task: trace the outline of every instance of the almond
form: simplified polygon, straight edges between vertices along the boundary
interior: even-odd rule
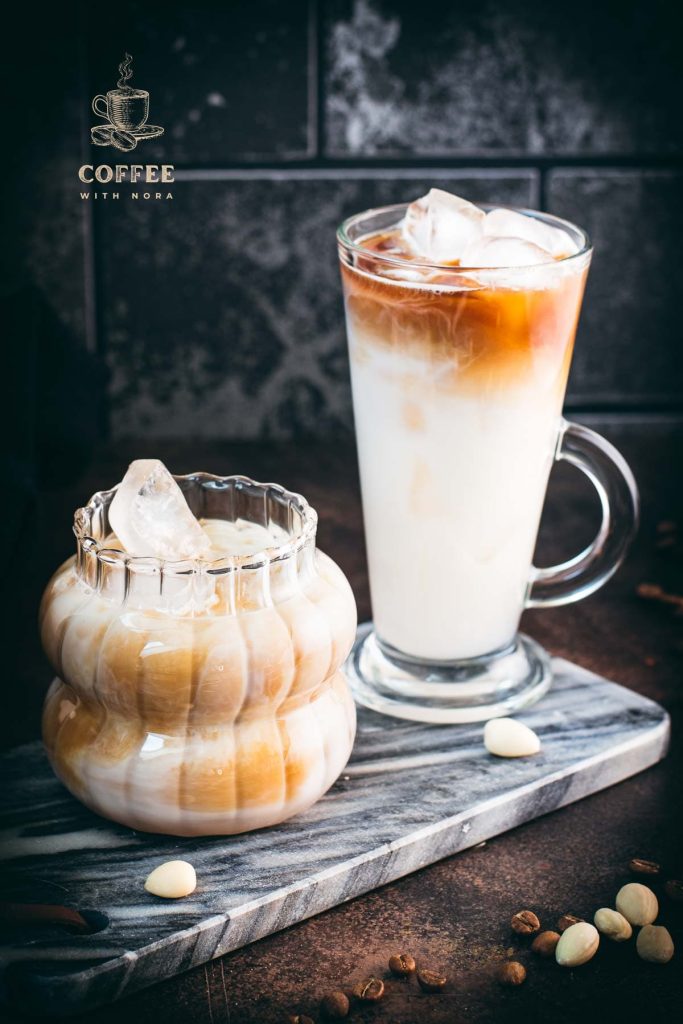
[[[562,934],[556,947],[555,954],[557,963],[563,966],[572,967],[581,965],[589,961],[595,954],[598,948],[600,938],[597,929],[592,925],[586,922],[581,922],[571,926]]]
[[[623,886],[619,891],[616,898],[616,909],[633,925],[642,926],[651,924],[656,919],[659,908],[657,898],[652,890],[640,883],[630,883]]]
[[[610,908],[601,908],[594,914],[594,923],[599,932],[614,941],[621,942],[629,939],[632,935],[632,927],[628,920],[620,913]]]
[[[151,872],[145,882],[144,888],[152,894],[163,898],[174,899],[185,897],[194,891],[197,883],[195,869],[189,862],[178,860],[166,862],[160,865]]]
[[[528,727],[522,723],[510,718],[498,718],[487,721],[484,731],[484,743],[489,753],[502,757],[521,757],[533,755],[540,751],[541,745],[539,737]]]

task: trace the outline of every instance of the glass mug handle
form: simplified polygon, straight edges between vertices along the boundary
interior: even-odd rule
[[[617,450],[599,434],[583,426],[562,420],[555,456],[555,460],[564,460],[583,471],[596,489],[602,507],[602,522],[594,541],[583,551],[566,562],[547,568],[532,568],[525,607],[530,608],[559,606],[583,599],[601,587],[619,567],[637,530],[639,514],[639,502],[637,485],[628,464]]]
[[[95,114],[108,119],[109,117],[107,106],[107,97],[101,94],[97,94],[92,101],[92,109]],[[104,110],[99,109],[97,105],[98,101],[102,101],[104,105]]]

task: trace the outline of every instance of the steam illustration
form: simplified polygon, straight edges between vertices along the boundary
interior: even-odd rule
[[[126,52],[124,59],[119,65],[118,70],[120,77],[117,83],[117,87],[122,90],[128,91],[132,91],[132,87],[127,84],[132,77],[133,73],[131,68],[132,64],[132,56]]]
[[[92,102],[92,111],[106,122],[91,128],[91,140],[94,145],[103,146],[110,146],[125,152],[129,152],[135,149],[139,140],[155,138],[163,135],[164,130],[161,126],[148,123],[149,105],[149,94],[145,89],[134,88],[128,84],[133,75],[132,64],[134,59],[127,51],[118,67],[119,77],[116,89],[95,96]]]

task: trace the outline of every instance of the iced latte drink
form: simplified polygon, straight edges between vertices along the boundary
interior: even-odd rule
[[[431,683],[460,682],[472,692],[445,699],[455,719],[478,717],[505,712],[529,689],[537,695],[548,683],[547,666],[536,666],[535,681],[512,679],[500,666],[530,659],[515,640],[520,615],[533,590],[532,558],[550,469],[564,433],[561,411],[590,255],[587,239],[578,229],[553,217],[501,209],[485,210],[435,189],[416,203],[361,214],[342,225],[339,239],[375,633],[357,653],[356,671],[366,676],[362,700],[382,710],[396,710],[397,703],[422,704]],[[491,657],[499,657],[496,680],[489,686]],[[566,585],[561,600],[571,599]]]

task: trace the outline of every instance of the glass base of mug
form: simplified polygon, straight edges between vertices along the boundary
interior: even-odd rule
[[[398,718],[430,723],[469,723],[508,715],[537,701],[549,688],[552,678],[550,658],[542,647],[526,635],[518,633],[508,647],[482,657],[452,662],[427,662],[410,659],[379,640],[370,622],[359,625],[355,643],[343,669],[357,702],[375,711]]]

